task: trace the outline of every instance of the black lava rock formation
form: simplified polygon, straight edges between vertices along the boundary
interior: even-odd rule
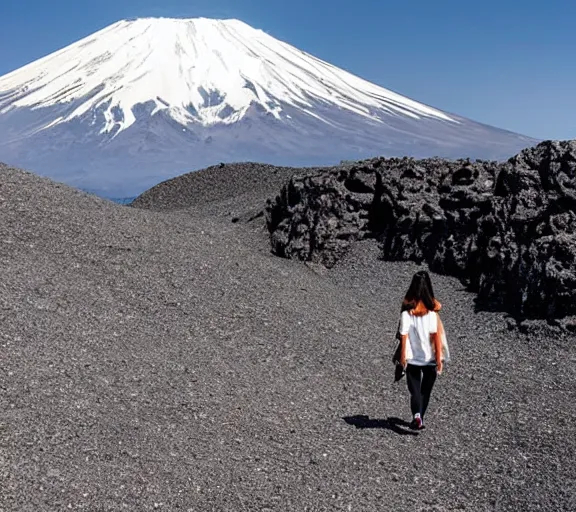
[[[483,306],[507,311],[521,318],[559,318],[576,314],[576,141],[558,142],[548,141],[522,152],[504,163],[482,161],[430,159],[373,159],[348,168],[335,168],[307,176],[293,177],[267,206],[267,222],[273,252],[279,256],[317,262],[331,268],[348,249],[352,242],[366,238],[375,238],[381,242],[382,258],[388,260],[407,260],[427,264],[435,272],[457,276],[478,294],[479,301]]]

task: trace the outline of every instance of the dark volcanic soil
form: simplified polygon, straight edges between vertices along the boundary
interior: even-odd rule
[[[110,510],[271,511],[375,511],[522,510],[567,511],[576,509],[575,425],[576,339],[538,324],[525,335],[501,313],[475,312],[474,298],[455,279],[433,276],[454,359],[436,386],[425,432],[411,433],[400,420],[410,419],[405,381],[394,387],[390,359],[399,303],[416,264],[380,262],[373,241],[358,242],[331,270],[271,256],[264,217],[256,217],[269,194],[266,187],[237,185],[222,168],[217,193],[202,173],[186,178],[196,195],[192,205],[184,188],[176,210],[149,197],[134,204],[160,211],[121,207],[19,171],[0,167],[0,312],[2,365],[0,375],[0,511]]]

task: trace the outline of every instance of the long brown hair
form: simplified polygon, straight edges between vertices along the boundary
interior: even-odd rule
[[[412,281],[406,294],[402,306],[402,311],[411,310],[417,307],[419,303],[422,303],[428,311],[435,311],[439,309],[439,304],[435,297],[431,280],[428,271],[419,271],[413,276]]]

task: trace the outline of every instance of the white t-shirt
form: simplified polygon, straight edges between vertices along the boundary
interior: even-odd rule
[[[421,316],[411,315],[408,311],[404,311],[401,316],[400,331],[400,335],[408,335],[408,340],[406,346],[406,359],[408,364],[420,366],[431,365],[436,363],[434,352],[430,338],[430,335],[437,332],[438,317],[436,313],[431,311],[426,314]]]

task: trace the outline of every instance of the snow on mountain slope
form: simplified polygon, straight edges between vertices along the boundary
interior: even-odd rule
[[[81,187],[127,194],[179,173],[221,161],[256,160],[294,165],[332,163],[341,158],[360,158],[383,154],[506,157],[533,143],[530,139],[482,125],[437,110],[370,83],[299,50],[237,20],[181,19],[148,18],[120,22],[0,78],[0,158]]]
[[[141,19],[134,21],[121,21],[91,36],[0,79],[0,90],[13,92],[0,101],[0,113],[19,107],[44,107],[85,97],[89,97],[67,115],[53,121],[46,128],[78,117],[107,102],[103,131],[109,132],[117,127],[117,134],[136,122],[132,109],[135,105],[152,100],[156,110],[167,110],[174,119],[183,123],[197,121],[205,125],[236,122],[244,115],[252,102],[260,104],[264,110],[280,119],[282,110],[280,102],[306,110],[314,107],[308,98],[321,100],[369,119],[382,122],[373,110],[406,115],[413,118],[430,117],[451,121],[447,115],[374,85],[321,61],[237,20],[224,21],[204,19],[183,20],[165,19]]]

